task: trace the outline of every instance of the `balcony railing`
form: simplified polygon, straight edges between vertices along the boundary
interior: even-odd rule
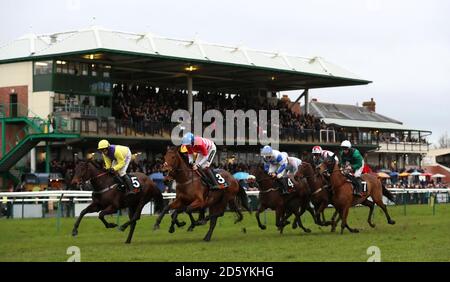
[[[54,106],[54,111],[56,114],[71,113],[78,113],[82,116],[89,117],[101,117],[99,118],[111,116],[111,108],[99,107],[92,106],[68,105],[62,105],[60,106]]]

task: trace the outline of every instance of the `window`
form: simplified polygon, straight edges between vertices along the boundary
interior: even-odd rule
[[[86,64],[82,64],[84,63],[80,64],[81,71],[81,75],[84,76],[88,76],[88,70],[89,66]]]
[[[73,63],[69,63],[68,66],[68,73],[71,75],[75,75],[75,64]]]
[[[67,62],[65,61],[57,60],[56,63],[56,73],[63,73],[63,68],[67,67]]]
[[[40,61],[34,63],[34,75],[41,75],[50,74],[52,73],[53,63],[52,61]]]
[[[94,77],[98,76],[97,75],[96,65],[94,64],[92,64],[91,67],[91,75]]]
[[[103,77],[106,78],[110,78],[110,74],[111,66],[107,65],[105,65],[103,71]]]

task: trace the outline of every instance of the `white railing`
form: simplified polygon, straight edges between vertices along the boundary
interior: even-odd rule
[[[61,201],[63,202],[72,201],[91,202],[92,191],[63,190],[56,190],[54,191],[26,192],[0,192],[0,202],[39,202],[56,202]],[[399,194],[408,193],[412,194],[417,193],[450,193],[450,189],[444,188],[410,189],[412,188],[392,188],[388,190],[395,194]],[[163,193],[163,199],[173,199],[176,197],[176,193]],[[259,196],[259,191],[246,191],[247,195],[252,196]]]
[[[11,215],[15,218],[33,218],[46,217],[45,207],[53,209],[55,203],[58,205],[67,203],[72,204],[73,212],[72,216],[78,216],[81,211],[92,201],[92,191],[59,190],[53,191],[29,192],[0,192],[0,203],[9,204],[12,211]],[[427,193],[435,198],[438,203],[449,203],[450,197],[450,189],[439,188],[417,189],[409,189],[393,188],[388,190],[395,194],[403,194],[410,195]],[[149,202],[143,210],[143,214],[154,214],[153,202]],[[166,200],[174,199],[177,193],[163,193],[163,198]],[[247,196],[259,196],[259,191],[247,191]],[[395,204],[384,197],[383,202],[389,205]],[[57,218],[63,216],[58,208]],[[98,213],[94,213],[90,216],[96,216]],[[399,204],[405,205],[408,203],[404,202]]]

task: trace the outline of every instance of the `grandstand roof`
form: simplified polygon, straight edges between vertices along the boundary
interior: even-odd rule
[[[243,46],[230,46],[219,44],[206,43],[196,38],[191,40],[182,40],[162,37],[147,33],[133,33],[109,30],[97,27],[92,27],[87,29],[50,34],[37,35],[33,34],[24,36],[0,47],[0,63],[35,60],[45,58],[52,58],[80,54],[104,53],[109,55],[101,58],[107,61],[119,62],[128,67],[126,63],[131,61],[131,56],[138,62],[146,62],[145,69],[149,69],[151,62],[155,62],[160,74],[174,74],[175,70],[182,72],[186,63],[199,64],[199,71],[202,76],[211,75],[210,79],[216,78],[233,80],[238,83],[240,79],[245,80],[247,76],[256,78],[251,82],[267,81],[275,90],[284,90],[368,84],[370,81],[361,78],[351,72],[320,57],[309,58],[289,55],[279,52],[262,51],[247,48]],[[174,60],[183,63],[181,69],[179,65],[174,64]]]
[[[408,130],[429,132],[430,131],[413,129],[404,125],[399,121],[371,111],[364,107],[342,104],[325,103],[314,101],[310,101],[310,114],[320,118],[327,124],[335,124],[344,127],[373,128],[379,129],[396,130],[408,131]]]

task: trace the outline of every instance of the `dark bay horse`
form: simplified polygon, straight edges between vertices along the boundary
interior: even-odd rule
[[[99,218],[104,224],[106,228],[113,228],[118,226],[114,223],[107,222],[104,217],[105,215],[112,214],[123,208],[128,208],[129,220],[118,228],[123,231],[130,225],[131,225],[126,243],[130,243],[133,235],[137,220],[139,221],[142,209],[146,204],[152,200],[155,202],[155,211],[157,212],[163,209],[163,198],[162,194],[154,182],[142,173],[131,173],[132,177],[136,177],[142,187],[138,193],[126,195],[124,192],[117,190],[117,184],[114,180],[112,175],[93,161],[80,161],[76,166],[73,178],[71,184],[78,185],[89,181],[93,188],[92,199],[92,203],[81,212],[73,228],[72,235],[75,236],[78,234],[78,227],[84,215],[88,213],[99,212]]]
[[[315,220],[315,218],[313,209],[309,206],[310,198],[310,191],[304,182],[291,179],[296,190],[286,195],[281,195],[275,179],[267,174],[261,166],[258,166],[252,169],[252,173],[256,178],[259,188],[259,207],[256,213],[256,218],[259,226],[263,231],[267,227],[260,222],[260,213],[269,208],[275,211],[276,217],[276,225],[281,234],[282,233],[285,225],[288,224],[287,220],[291,214],[295,214],[295,219],[293,223],[293,229],[298,226],[308,233],[312,231],[304,227],[301,221],[301,216],[307,209]]]
[[[202,181],[200,175],[187,165],[185,161],[180,154],[178,147],[173,146],[168,148],[164,158],[165,162],[163,168],[167,172],[173,177],[176,182],[176,198],[170,205],[170,209],[174,211],[172,215],[172,223],[169,231],[173,231],[174,225],[178,225],[177,218],[178,212],[185,211],[190,215],[191,223],[191,227],[195,226],[196,224],[191,215],[193,211],[208,209],[209,213],[203,222],[210,221],[210,226],[208,231],[204,238],[205,241],[210,241],[213,232],[217,222],[217,218],[223,216],[227,205],[238,215],[235,223],[239,222],[244,218],[239,208],[241,206],[248,210],[248,199],[245,190],[240,186],[235,178],[228,172],[224,170],[219,170],[220,176],[228,183],[228,187],[224,189],[210,190]]]
[[[370,209],[368,220],[370,226],[375,227],[371,221],[374,206],[374,202],[382,209],[386,216],[387,222],[390,224],[395,224],[395,221],[391,219],[386,207],[382,200],[383,195],[387,197],[389,200],[394,201],[393,196],[375,176],[370,174],[362,174],[361,179],[367,182],[367,192],[362,196],[355,196],[353,193],[353,188],[352,183],[348,181],[347,177],[342,173],[334,157],[328,157],[320,166],[320,172],[328,171],[331,175],[330,181],[332,186],[333,192],[332,201],[341,220],[342,220],[341,227],[341,235],[346,227],[350,232],[355,233],[359,232],[359,230],[350,228],[347,222],[348,213],[351,206],[359,204],[363,204],[369,207]],[[370,196],[372,198],[373,202],[366,199]],[[337,220],[333,225],[333,229],[337,223]]]
[[[330,191],[328,190],[330,185],[323,175],[319,173],[315,173],[314,169],[310,163],[303,161],[295,175],[296,178],[299,179],[305,178],[311,190],[311,201],[314,207],[315,215],[316,219],[316,223],[321,226],[326,226],[331,224],[331,222],[325,220],[324,211],[326,207],[330,204]]]

